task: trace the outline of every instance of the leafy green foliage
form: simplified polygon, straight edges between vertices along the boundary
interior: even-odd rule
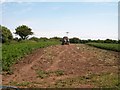
[[[8,44],[3,44],[2,47],[2,66],[4,71],[9,71],[10,70],[10,66],[15,63],[16,63],[16,61],[20,59],[25,56],[25,55],[30,53],[34,50],[39,48],[43,48],[48,46],[58,44],[59,42],[54,41],[40,42],[33,42],[29,41],[25,42],[24,40],[24,42],[12,44],[6,45]]]
[[[7,42],[13,39],[12,33],[11,32],[7,27],[3,26],[0,25],[0,39],[1,39],[3,43]]]
[[[35,37],[31,37],[29,40],[37,41],[38,43],[39,39],[40,38]]]
[[[53,37],[49,39],[52,40],[58,40],[59,41],[63,39],[59,37]]]
[[[16,30],[15,34],[19,35],[21,38],[22,39],[24,40],[28,38],[28,36],[33,34],[33,32],[31,32],[32,29],[25,25],[21,25],[23,26],[19,26],[14,30]]]
[[[120,50],[119,46],[120,48],[119,44],[115,44],[105,43],[87,43],[87,45],[93,46],[98,48],[110,50],[116,51],[120,51]]]
[[[50,40],[46,37],[41,37],[40,36],[39,41],[47,41]]]
[[[109,39],[107,39],[103,42],[106,43],[117,43],[117,41],[115,40]]]
[[[70,39],[70,43],[79,43],[80,41],[80,39],[75,37]]]

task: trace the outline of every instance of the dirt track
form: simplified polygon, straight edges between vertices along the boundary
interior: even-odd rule
[[[64,80],[71,79],[69,78],[81,77],[90,75],[94,74],[99,76],[103,73],[117,73],[118,71],[117,62],[118,56],[117,52],[110,51],[104,50],[99,49],[85,45],[79,44],[81,45],[74,45],[70,44],[72,45],[66,45],[62,46],[62,45],[51,46],[43,49],[39,49],[35,51],[31,54],[30,55],[25,57],[24,59],[17,63],[12,67],[13,71],[13,74],[11,75],[3,75],[3,84],[6,85],[12,85],[20,87],[63,87],[78,87],[83,88],[94,87],[98,87],[93,84],[87,83],[83,83],[71,81],[73,83],[69,85],[67,85],[66,82],[61,82],[66,84],[62,85],[58,85],[59,83],[57,82]],[[48,73],[43,74],[44,77],[40,78],[38,73],[37,72],[41,70],[45,72],[50,72]],[[56,72],[56,71],[58,71],[58,76]],[[42,75],[41,72],[40,75]],[[62,71],[62,75],[61,73]]]

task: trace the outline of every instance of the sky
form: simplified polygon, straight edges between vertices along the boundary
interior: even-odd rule
[[[21,0],[18,2],[14,0],[2,0],[2,2],[0,5],[1,8],[0,15],[2,19],[2,22],[0,22],[1,25],[8,27],[11,31],[13,33],[15,32],[15,28],[21,25],[26,25],[30,27],[34,33],[33,37],[34,36],[39,37],[48,37],[48,38],[56,36],[61,37],[66,36],[66,32],[70,32],[69,33],[67,36],[71,38],[73,37],[77,37],[81,39],[108,39],[106,38],[113,39],[118,39],[118,4],[117,0],[89,0],[89,3],[88,0],[81,0],[81,2],[77,0],[75,0],[73,3],[72,0],[66,0],[66,2],[62,0],[57,0],[55,3],[55,0],[40,0],[38,3],[38,0],[35,1],[37,2],[32,2],[32,0],[31,0],[24,2]],[[15,38],[17,36],[13,34]]]

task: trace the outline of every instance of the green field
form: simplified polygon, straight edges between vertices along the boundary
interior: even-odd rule
[[[12,64],[16,63],[16,62],[26,55],[30,53],[34,50],[39,48],[43,48],[48,46],[53,45],[59,44],[60,43],[56,41],[52,41],[40,42],[34,42],[28,41],[30,42],[26,42],[16,43],[10,44],[6,45],[8,44],[3,44],[2,47],[2,67],[3,71],[9,71]]]
[[[117,51],[119,52],[120,50],[120,44],[116,44],[106,43],[87,43],[87,45],[93,46],[99,48],[108,50]]]

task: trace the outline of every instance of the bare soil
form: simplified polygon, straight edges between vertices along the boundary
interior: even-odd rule
[[[98,87],[94,84],[77,82],[77,84],[73,81],[71,81],[70,85],[67,85],[66,82],[61,82],[63,83],[62,85],[58,85],[60,81],[68,80],[69,79],[73,78],[86,76],[91,75],[100,75],[103,73],[113,73],[117,74],[118,72],[118,53],[113,51],[104,50],[93,47],[92,47],[82,44],[75,45],[71,44],[69,45],[60,45],[52,46],[34,51],[33,52],[33,53],[27,56],[18,62],[14,65],[12,67],[13,74],[9,75],[10,74],[6,74],[2,75],[2,79],[3,85],[10,85],[14,86],[27,88],[30,87],[34,88],[35,87],[39,88],[54,87],[68,87],[87,88]],[[47,72],[49,73],[36,73],[40,71]],[[42,78],[39,76],[43,76]]]

